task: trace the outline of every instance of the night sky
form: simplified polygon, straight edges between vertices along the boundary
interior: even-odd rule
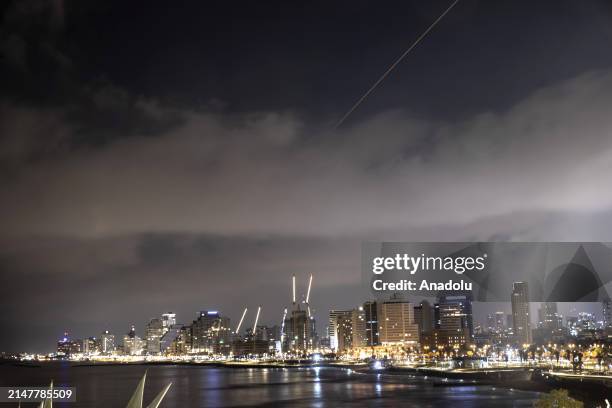
[[[0,297],[2,303],[0,351],[50,351],[65,329],[75,337],[98,335],[106,328],[121,336],[133,322],[142,336],[146,321],[166,311],[177,311],[179,322],[190,323],[198,310],[217,309],[237,321],[245,305],[252,311],[263,305],[261,323],[278,324],[290,299],[290,276],[295,273],[304,290],[309,273],[315,274],[311,301],[322,330],[329,308],[351,308],[367,299],[360,275],[360,243],[364,240],[436,241],[497,240],[612,241],[612,4],[608,1],[461,1],[339,130],[333,125],[451,1],[362,2],[157,2],[22,0],[3,6],[0,22]]]

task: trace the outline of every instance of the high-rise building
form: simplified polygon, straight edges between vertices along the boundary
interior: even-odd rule
[[[99,340],[94,337],[91,337],[83,339],[82,344],[82,351],[84,354],[88,354],[90,355],[99,353],[101,350],[101,344]]]
[[[496,324],[495,315],[493,314],[488,314],[487,317],[487,324],[486,326],[488,331],[491,332],[495,332],[496,330]]]
[[[61,355],[69,356],[74,354],[78,354],[82,353],[82,349],[83,343],[79,340],[74,340],[70,339],[68,332],[65,332],[63,337],[57,341],[57,353]]]
[[[147,354],[153,354],[151,355],[159,354],[161,351],[160,340],[164,333],[163,320],[158,318],[153,318],[147,325],[145,330],[146,348]]]
[[[470,342],[474,335],[473,314],[472,306],[473,296],[471,291],[466,291],[464,292],[453,292],[449,293],[443,292],[438,298],[438,304],[441,306],[448,306],[453,305],[459,308],[464,318],[464,323],[468,330],[468,337]]]
[[[330,339],[330,348],[337,350],[339,349],[338,344],[338,319],[344,317],[348,317],[352,315],[352,310],[331,310],[329,313],[328,335]]]
[[[495,313],[495,327],[498,332],[500,332],[504,330],[505,318],[505,313],[501,311],[499,311]]]
[[[564,325],[562,324],[563,318],[558,312],[557,309],[557,302],[543,302],[538,310],[538,327],[548,330],[553,331],[560,329]]]
[[[500,310],[496,312],[488,315],[486,328],[488,333],[488,340],[490,344],[499,345],[507,341],[507,336],[508,334],[505,327],[506,323],[506,314]]]
[[[182,327],[182,325],[176,325],[176,324],[169,327],[165,334],[161,337],[160,342],[160,352],[163,354],[172,354],[172,348],[173,343],[179,335]]]
[[[357,308],[352,310],[352,347],[362,347],[367,346],[368,342],[368,338],[366,332],[366,321],[364,308],[361,306]]]
[[[162,354],[177,355],[184,355],[191,352],[191,327],[175,323],[174,325],[170,326],[166,332],[162,337],[160,341],[160,349]]]
[[[315,323],[314,318],[308,316],[308,312],[301,309],[298,304],[295,309],[291,311],[290,315],[285,319],[285,342],[284,349],[288,351],[297,352],[305,352],[315,347],[316,338]]]
[[[163,330],[164,335],[167,332],[170,327],[176,324],[176,314],[172,312],[162,313],[162,318],[161,318]]]
[[[532,336],[530,316],[530,308],[528,286],[527,282],[515,282],[513,285],[513,290],[511,295],[512,315],[515,340],[520,344],[532,344]]]
[[[595,319],[596,321],[594,314],[586,312],[579,312],[577,319],[577,326],[580,331],[586,331],[593,330],[597,329],[597,325]]]
[[[114,352],[116,348],[115,341],[115,336],[112,334],[107,330],[105,330],[100,337],[100,344],[101,352],[105,354],[110,354]]]
[[[316,327],[316,321],[311,312],[310,303],[310,294],[313,277],[311,273],[308,283],[307,289],[302,301],[299,302],[296,295],[296,278],[294,274],[292,277],[292,309],[287,316],[287,309],[285,309],[283,324],[284,325],[280,350],[300,354],[304,354],[316,348],[319,344]]]
[[[539,344],[554,342],[555,343],[563,341],[566,333],[563,327],[563,317],[557,312],[557,303],[553,302],[543,302],[538,309],[538,316],[536,328],[532,330],[532,341]]]
[[[367,346],[375,346],[380,344],[379,335],[379,322],[378,317],[377,302],[368,301],[364,303],[363,307],[364,311],[365,321],[366,343]]]
[[[338,316],[337,323],[337,351],[342,352],[353,347],[353,342],[352,344],[353,336],[352,313],[346,313]]]
[[[280,340],[281,334],[281,328],[277,325],[272,326],[262,325],[258,325],[256,333],[256,339],[269,342],[275,342]],[[252,333],[252,328],[247,330],[247,332],[251,331]]]
[[[420,338],[422,344],[423,337],[429,334],[433,331],[434,327],[434,309],[431,305],[427,300],[423,300],[419,305],[414,306],[414,316],[415,322],[419,328]]]
[[[604,328],[612,328],[612,300],[608,300],[603,302],[602,307],[603,316]]]
[[[191,330],[192,351],[197,353],[218,354],[228,354],[231,350],[231,337],[230,318],[221,316],[218,311],[201,311],[197,319],[192,322]]]
[[[396,298],[380,303],[378,313],[378,322],[379,340],[382,345],[392,344],[403,344],[415,346],[419,344],[419,330],[414,318],[414,311],[412,303]]]
[[[436,310],[438,315],[436,331],[437,339],[437,343],[446,346],[460,346],[472,342],[472,337],[470,333],[467,316],[463,307],[458,303],[454,302],[437,304]]]
[[[123,350],[124,354],[129,355],[140,355],[144,352],[145,343],[140,337],[136,335],[135,326],[131,325],[130,331],[124,336],[123,341]]]
[[[474,332],[472,306],[472,292],[453,292],[451,293],[441,292],[438,298],[438,303],[434,305],[435,344],[449,346],[460,346],[474,342]]]

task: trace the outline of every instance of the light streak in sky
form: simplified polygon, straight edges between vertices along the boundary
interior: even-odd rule
[[[416,39],[412,44],[382,75],[357,101],[336,124],[335,128],[338,129],[346,120],[365,100],[384,80],[396,67],[427,35],[442,19],[458,2],[460,0],[454,0],[452,4]]]

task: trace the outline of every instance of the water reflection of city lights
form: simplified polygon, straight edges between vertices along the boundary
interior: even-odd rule
[[[314,367],[313,369],[317,378],[319,377],[320,369],[320,367]]]
[[[315,382],[313,386],[313,389],[315,398],[320,398],[321,396],[321,385],[319,382]]]

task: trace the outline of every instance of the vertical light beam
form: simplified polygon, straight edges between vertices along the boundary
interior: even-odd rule
[[[292,301],[295,306],[296,300],[296,280],[295,275],[292,275]]]
[[[255,338],[257,327],[257,325],[260,313],[261,307],[262,306],[259,306],[257,312],[254,325],[253,331],[253,335]]]
[[[284,342],[285,332],[285,322],[287,314],[287,308],[284,309],[284,311],[281,326],[281,344],[285,343]]]
[[[239,334],[240,328],[242,324],[248,309],[246,308],[245,308],[241,317],[238,325],[235,332],[237,334]]]
[[[309,302],[309,299],[311,288],[313,277],[313,276],[311,273],[309,280],[307,292],[306,299],[306,304],[310,303]]]

